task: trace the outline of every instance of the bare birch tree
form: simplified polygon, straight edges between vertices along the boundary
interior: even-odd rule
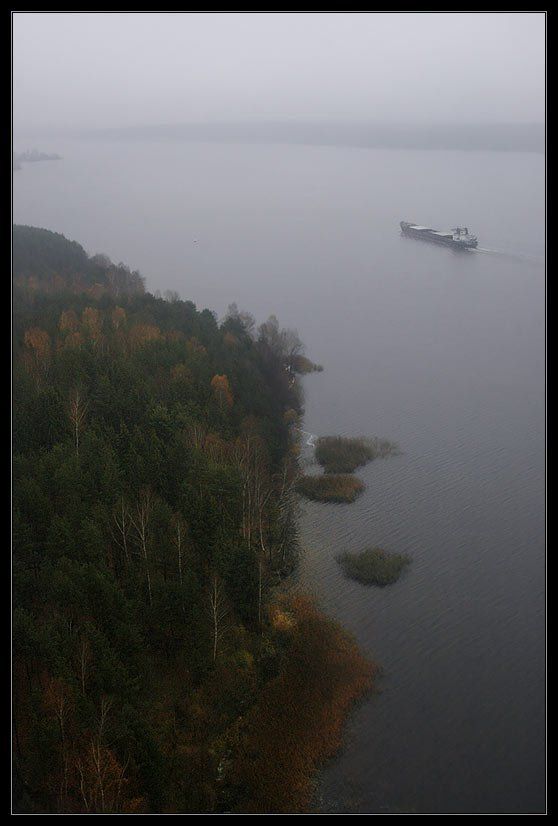
[[[207,434],[204,428],[198,424],[194,424],[186,428],[186,433],[187,437],[194,447],[200,449],[203,447]]]
[[[129,564],[130,559],[129,552],[129,542],[130,530],[132,526],[132,520],[129,508],[123,496],[119,500],[113,514],[113,523],[112,534],[113,538],[122,551],[127,567]]]
[[[81,641],[79,653],[79,661],[80,681],[83,695],[85,696],[87,678],[89,674],[91,659],[91,647],[87,638],[83,637]]]
[[[268,458],[259,438],[249,432],[245,437],[237,441],[233,456],[240,473],[242,481],[242,534],[249,548],[255,551],[258,577],[258,593],[257,600],[258,624],[261,629],[263,582],[265,565],[272,563],[272,549],[268,539],[269,514],[268,507],[274,491],[273,481],[270,476]]]
[[[84,809],[88,813],[118,813],[122,811],[122,796],[123,786],[127,783],[126,774],[129,758],[121,766],[106,742],[106,733],[108,717],[112,703],[110,699],[103,697],[99,713],[96,730],[91,736],[88,747],[83,756],[78,759],[76,765],[79,781],[79,790]]]
[[[222,587],[217,577],[213,576],[211,583],[209,598],[209,609],[212,625],[212,659],[215,664],[217,658],[219,645],[227,629],[225,622],[228,612]]]
[[[137,502],[135,511],[130,518],[135,531],[141,554],[144,561],[149,600],[150,607],[152,605],[152,593],[150,567],[149,560],[150,526],[150,522],[153,506],[153,496],[149,488],[143,488],[140,492]]]
[[[180,584],[183,585],[183,559],[187,537],[187,532],[188,528],[186,522],[179,513],[175,513],[172,521],[173,531],[173,540],[177,553],[177,564],[179,580]]]
[[[79,389],[75,389],[70,393],[69,410],[69,416],[73,431],[76,454],[79,458],[79,437],[85,423],[88,405],[82,393]]]
[[[298,540],[298,525],[296,517],[298,507],[296,493],[296,485],[299,473],[298,464],[286,458],[277,485],[278,523],[278,538],[276,550],[276,554],[282,565],[285,565],[288,550],[295,546]]]
[[[52,694],[56,716],[58,724],[61,744],[62,762],[62,771],[59,789],[59,804],[62,811],[67,807],[68,793],[69,762],[68,757],[68,746],[66,732],[66,721],[68,714],[68,706],[66,692],[62,684],[52,679],[50,687]]]

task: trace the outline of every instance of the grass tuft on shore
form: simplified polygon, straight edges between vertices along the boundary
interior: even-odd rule
[[[300,476],[297,487],[299,493],[311,500],[327,503],[352,503],[365,490],[365,485],[361,480],[351,475],[343,474],[329,474],[320,476],[308,475]]]
[[[340,436],[323,436],[317,440],[315,450],[315,458],[328,474],[333,473],[339,474],[350,473],[376,458],[385,458],[389,456],[399,453],[397,445],[387,440],[359,438],[348,438]]]
[[[336,559],[343,569],[345,575],[363,584],[383,587],[396,582],[403,570],[411,562],[410,557],[402,554],[388,553],[379,548],[370,548],[358,553],[351,553],[345,552],[338,555]]]

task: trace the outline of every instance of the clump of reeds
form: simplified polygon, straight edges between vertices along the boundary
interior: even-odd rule
[[[316,460],[324,469],[326,473],[350,473],[376,458],[383,458],[399,453],[397,445],[387,440],[381,440],[376,438],[368,439],[362,437],[350,438],[339,436],[323,436],[316,441],[315,454]]]
[[[361,583],[383,587],[396,582],[404,568],[411,562],[410,557],[402,554],[389,553],[379,548],[370,548],[358,553],[351,553],[345,552],[335,557],[347,576]]]
[[[303,475],[299,478],[297,488],[300,493],[307,498],[316,501],[328,503],[352,503],[365,490],[365,484],[359,479],[349,474],[327,474],[325,475]]]
[[[296,373],[304,375],[314,372],[322,372],[324,366],[314,363],[303,355],[296,355],[292,361],[292,368]]]

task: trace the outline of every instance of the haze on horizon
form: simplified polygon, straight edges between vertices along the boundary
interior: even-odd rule
[[[320,121],[434,124],[544,123],[545,113],[545,13],[408,13],[109,13],[13,12],[13,123],[15,136],[43,132],[180,123],[295,121]]]

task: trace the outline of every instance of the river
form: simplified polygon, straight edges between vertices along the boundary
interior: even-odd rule
[[[305,378],[306,430],[315,434],[374,435],[398,442],[402,455],[373,462],[359,472],[368,488],[354,505],[303,504],[300,582],[356,636],[363,650],[384,668],[377,692],[357,707],[347,726],[344,748],[320,775],[316,804],[324,812],[510,813],[543,812],[545,803],[545,388],[544,157],[528,153],[409,151],[280,146],[36,141],[39,150],[62,153],[63,160],[26,165],[14,174],[14,221],[50,228],[144,272],[149,290],[170,289],[222,315],[231,301],[262,320],[274,312],[283,325],[297,327],[310,355],[325,371]],[[333,558],[340,550],[360,550],[369,544],[412,555],[413,561],[399,582],[385,589],[368,588],[346,579]],[[399,236],[400,219],[443,228],[461,223],[477,235],[484,251],[462,254]]]

